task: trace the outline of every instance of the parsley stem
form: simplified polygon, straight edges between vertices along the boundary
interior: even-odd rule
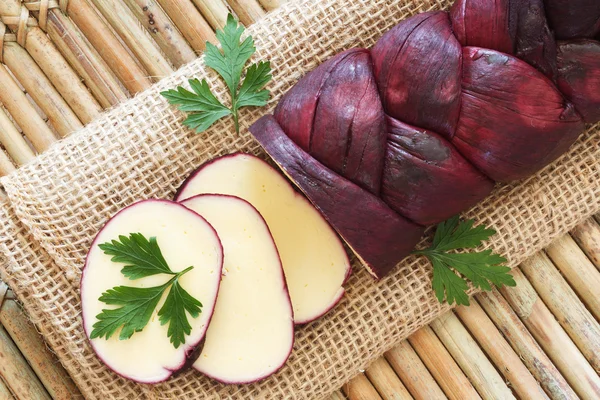
[[[237,134],[239,134],[239,124],[237,110],[234,109],[232,114],[234,122],[234,126]]]
[[[178,278],[182,276],[194,268],[195,267],[191,266],[187,268],[178,273],[177,273],[175,278]]]
[[[167,287],[173,283],[182,276],[194,268],[195,267],[191,266],[181,271],[176,273],[172,273],[174,276],[168,281],[163,285],[163,287]]]

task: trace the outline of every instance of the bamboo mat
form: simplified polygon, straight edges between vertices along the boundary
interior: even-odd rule
[[[586,221],[514,270],[517,287],[477,295],[469,308],[460,307],[415,333],[334,394],[331,400],[454,399],[503,399],[508,398],[599,399],[600,393],[600,215]],[[277,0],[0,0],[0,177],[29,161],[55,141],[88,123],[104,110],[135,94],[194,58],[203,50],[205,41],[215,41],[214,30],[223,26],[228,12],[234,12],[243,24],[249,25],[283,2]],[[71,399],[81,397],[77,388],[50,352],[6,285],[0,282],[0,399]]]

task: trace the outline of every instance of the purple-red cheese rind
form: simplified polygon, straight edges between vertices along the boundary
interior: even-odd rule
[[[460,109],[460,86],[462,58],[461,47],[453,33],[447,12],[429,12],[416,15],[401,22],[381,37],[371,51],[375,75],[385,112],[396,119],[412,125],[435,131],[448,138],[453,136]]]
[[[452,142],[463,156],[494,181],[503,182],[521,179],[530,176],[564,153],[576,139],[584,126],[582,119],[575,109],[543,74],[519,59],[496,51],[466,46],[463,53],[462,108],[456,132]]]
[[[335,56],[309,73],[284,95],[275,112],[275,118],[286,133],[297,145],[334,171],[374,194],[379,192],[386,138],[384,124],[384,115],[372,69],[372,64],[369,51],[365,49],[352,49]]]
[[[594,123],[600,121],[600,42],[584,39],[564,42],[559,42],[558,65],[559,69],[557,83],[560,90],[574,105],[577,110],[583,117],[587,123]]]
[[[557,39],[592,38],[600,33],[600,2],[597,0],[544,0],[546,10],[546,14],[551,28],[554,32]]]
[[[421,225],[431,225],[445,220],[478,203],[492,191],[494,183],[475,168],[446,140],[436,133],[414,127],[388,117],[388,143],[382,183],[382,199],[393,209],[408,219]]]
[[[551,79],[556,76],[556,45],[553,35],[548,26],[544,10],[543,0],[456,0],[450,11],[452,26],[458,40],[462,46],[468,46],[485,48],[513,55],[535,67]]]
[[[482,0],[456,0],[450,10],[450,16],[452,23],[452,27],[459,42],[464,46],[474,46],[492,49],[513,55],[514,49],[514,37],[516,26],[511,23],[509,4],[511,0],[500,0],[496,1]]]

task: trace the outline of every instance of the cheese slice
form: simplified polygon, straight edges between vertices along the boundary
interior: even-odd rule
[[[106,365],[121,376],[143,383],[155,383],[165,380],[198,356],[198,347],[205,334],[214,309],[220,282],[223,259],[222,247],[215,230],[201,217],[178,203],[162,200],[146,200],[134,204],[122,210],[109,220],[94,239],[88,254],[81,278],[81,299],[84,330],[89,337],[97,320],[96,316],[104,309],[118,308],[120,306],[108,305],[98,300],[102,293],[117,286],[147,287],[160,286],[170,279],[170,275],[160,274],[134,280],[130,280],[121,273],[124,264],[111,261],[111,256],[104,253],[97,245],[119,239],[120,235],[128,236],[132,233],[142,233],[146,238],[155,237],[165,259],[172,271],[179,272],[191,266],[195,267],[179,279],[182,288],[203,304],[202,311],[198,318],[187,317],[192,329],[185,342],[176,349],[167,336],[168,324],[161,326],[157,313],[166,299],[166,291],[153,313],[149,323],[141,332],[134,333],[130,339],[119,340],[120,328],[109,339],[95,338],[90,341],[93,348]]]
[[[292,350],[294,331],[292,310],[283,272],[277,249],[267,226],[260,214],[246,201],[236,197],[221,195],[199,195],[186,200],[181,203],[206,218],[217,231],[224,247],[224,259],[223,276],[214,314],[207,332],[202,353],[193,366],[199,371],[223,383],[247,383],[256,381],[272,374],[284,364]]]
[[[250,202],[264,218],[271,231],[280,254],[291,299],[296,324],[306,323],[318,318],[334,307],[344,294],[343,286],[351,271],[349,259],[342,243],[335,232],[321,215],[304,196],[295,191],[288,181],[277,171],[264,161],[252,155],[238,153],[216,159],[202,166],[191,175],[184,183],[176,196],[176,200],[180,201],[198,194],[207,193],[217,193],[237,196]]]

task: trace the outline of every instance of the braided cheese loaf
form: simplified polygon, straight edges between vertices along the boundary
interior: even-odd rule
[[[600,121],[600,43],[592,39],[600,34],[600,0],[458,0],[449,12],[426,12],[403,21],[382,36],[372,49],[352,49],[336,55],[302,78],[281,100],[272,115],[261,118],[250,129],[266,151],[323,214],[375,277],[382,277],[413,249],[427,225],[438,223],[476,204],[491,192],[495,182],[506,182],[530,176],[563,154],[577,138],[585,124]]]

